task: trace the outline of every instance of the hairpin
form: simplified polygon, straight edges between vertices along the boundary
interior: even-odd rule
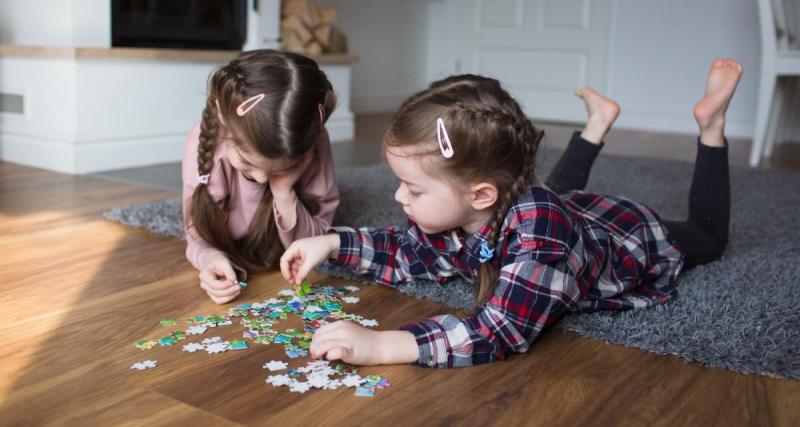
[[[241,117],[248,113],[254,107],[265,97],[265,93],[260,93],[253,96],[244,101],[236,108],[236,112],[239,117]]]
[[[197,180],[198,178],[198,183],[201,184],[208,185],[210,176],[210,174],[204,174],[202,175],[198,174]]]
[[[443,119],[441,117],[437,119],[437,137],[440,150],[442,154],[445,158],[451,158],[454,154],[454,150],[446,130]]]
[[[487,241],[483,241],[480,246],[479,262],[484,263],[490,260],[494,257],[495,248],[489,248]]]

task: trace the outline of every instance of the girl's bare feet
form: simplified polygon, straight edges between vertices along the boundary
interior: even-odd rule
[[[581,98],[584,102],[588,115],[588,119],[585,127],[581,133],[581,137],[588,141],[599,145],[603,140],[606,134],[620,113],[620,106],[614,101],[601,95],[594,90],[588,87],[583,87],[575,92],[575,95]]]
[[[704,145],[720,147],[724,145],[724,135],[725,113],[742,74],[742,65],[731,59],[715,59],[708,74],[705,96],[695,105],[693,113],[700,129],[700,140]]]

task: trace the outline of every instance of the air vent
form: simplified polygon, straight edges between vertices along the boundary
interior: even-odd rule
[[[24,114],[24,98],[22,95],[6,93],[0,93],[0,112],[5,113]]]

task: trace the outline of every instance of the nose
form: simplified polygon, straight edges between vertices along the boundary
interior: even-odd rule
[[[406,205],[407,198],[407,194],[404,190],[404,184],[400,184],[394,195],[395,196],[395,200],[402,205]]]

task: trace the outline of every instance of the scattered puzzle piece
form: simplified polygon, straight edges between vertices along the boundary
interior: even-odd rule
[[[207,331],[208,327],[203,325],[193,325],[186,329],[185,333],[189,335],[199,335],[204,333]]]
[[[132,365],[130,369],[134,369],[140,371],[148,369],[155,368],[157,364],[157,361],[153,360],[146,360],[141,362],[137,362]]]
[[[270,375],[266,380],[266,382],[274,386],[282,386],[289,385],[292,381],[290,377],[285,374],[280,375]]]
[[[270,371],[285,370],[288,366],[288,364],[282,361],[279,361],[273,360],[263,365],[263,369],[267,369]]]
[[[190,343],[183,346],[182,350],[185,351],[192,353],[200,350],[204,350],[205,346],[201,344],[197,343]]]
[[[173,326],[178,324],[180,322],[179,321],[173,318],[167,318],[160,320],[161,327],[162,326]]]

